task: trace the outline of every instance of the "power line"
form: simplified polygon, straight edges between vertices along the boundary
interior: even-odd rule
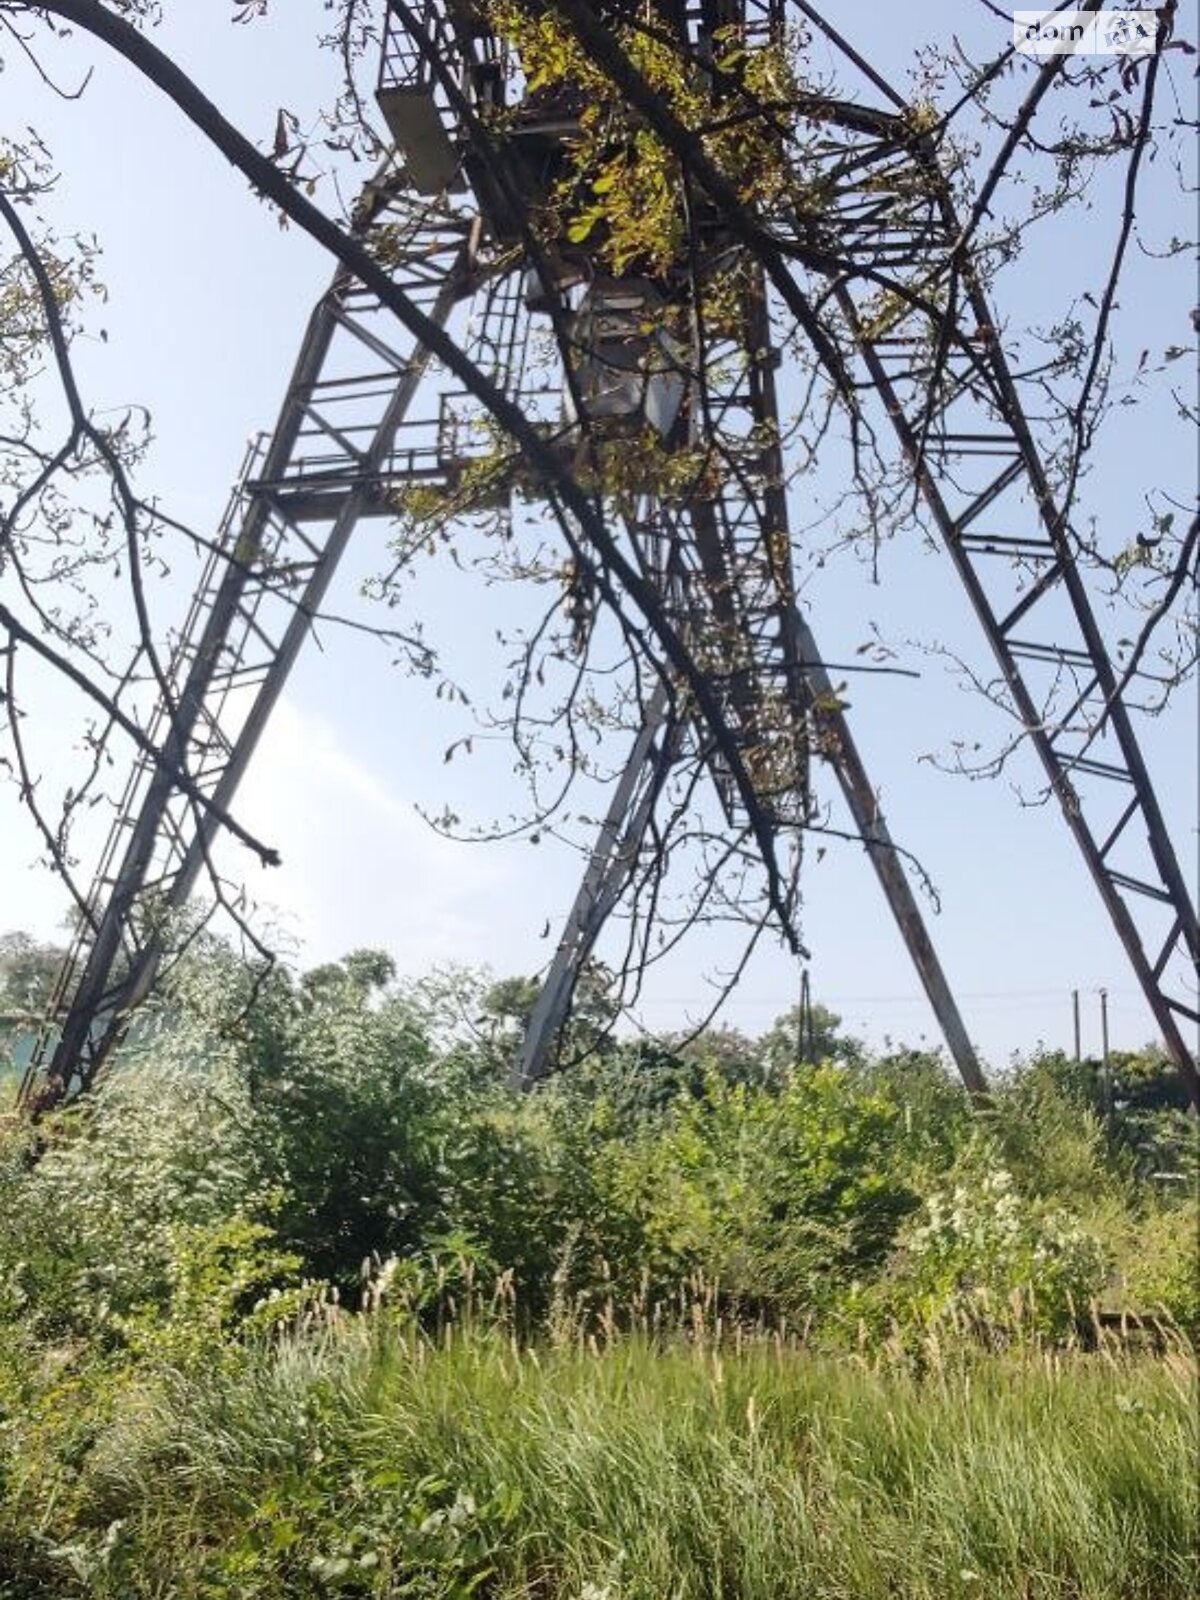
[[[1037,999],[1060,1001],[1071,993],[1070,987],[1061,986],[1050,989],[1019,989],[995,991],[959,991],[960,999],[974,1001],[1007,1001]],[[928,1004],[926,997],[919,993],[880,995],[842,995],[817,992],[817,1003],[828,1006],[839,1005]],[[700,994],[686,995],[657,996],[644,1000],[644,1005],[691,1005],[706,1002],[710,997]],[[756,998],[731,995],[725,1002],[727,1007],[770,1007],[780,1005],[779,1000],[763,997]],[[1135,1002],[1141,999],[1140,991],[1130,988],[1114,988],[1105,984],[1109,996],[1131,996]],[[1079,986],[1081,994],[1097,993],[1102,985]]]

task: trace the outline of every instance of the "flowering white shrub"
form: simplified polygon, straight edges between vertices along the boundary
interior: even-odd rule
[[[1027,1329],[1058,1337],[1070,1331],[1104,1284],[1107,1269],[1102,1245],[1063,1210],[1022,1196],[1006,1168],[983,1163],[977,1156],[953,1187],[931,1194],[907,1238],[909,1271],[919,1311],[929,1319],[956,1315],[977,1326],[1002,1334]]]

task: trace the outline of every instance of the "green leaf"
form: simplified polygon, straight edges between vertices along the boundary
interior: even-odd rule
[[[590,237],[601,214],[598,210],[590,210],[583,213],[568,225],[567,234],[568,240],[573,243],[582,243]]]

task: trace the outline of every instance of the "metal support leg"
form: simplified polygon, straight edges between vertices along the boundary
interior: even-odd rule
[[[791,620],[799,659],[806,665],[798,690],[806,713],[818,721],[824,758],[833,766],[845,799],[965,1087],[975,1096],[987,1095],[987,1083],[919,907],[893,843],[877,797],[821,659],[811,629],[796,609]],[[666,694],[660,687],[648,708],[646,719],[612,799],[584,877],[529,1024],[514,1082],[525,1088],[548,1074],[551,1047],[568,1009],[575,984],[608,915],[630,879],[656,791],[649,769],[658,772],[665,753],[654,754],[654,739],[665,722]],[[639,800],[634,803],[639,781],[646,783]]]
[[[835,689],[822,662],[811,630],[797,610],[794,623],[801,659],[808,663],[805,675],[808,693],[814,696],[819,709],[814,710],[826,757],[833,766],[856,827],[861,836],[900,933],[922,983],[963,1082],[970,1093],[979,1097],[988,1093],[986,1080],[930,937],[924,919],[894,846],[879,802],[838,701]]]
[[[525,1089],[549,1073],[552,1044],[567,1012],[578,977],[607,918],[630,879],[659,787],[658,779],[671,754],[654,746],[667,724],[667,691],[660,683],[646,709],[644,722],[616,787],[583,880],[530,1020],[512,1082]]]

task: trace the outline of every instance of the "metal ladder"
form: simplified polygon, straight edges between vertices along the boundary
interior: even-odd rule
[[[992,650],[1010,702],[1040,763],[1192,1098],[1200,1103],[1200,1082],[1184,1028],[1195,1037],[1200,947],[1196,913],[1159,806],[1124,697],[1125,687],[1107,651],[1073,548],[1071,529],[1054,494],[977,268],[960,247],[963,229],[937,156],[896,118],[893,137],[851,164],[824,228],[828,244],[852,264],[856,253],[898,272],[912,298],[885,296],[853,272],[834,279],[833,292],[873,388]]]
[[[21,1093],[26,1104],[52,1105],[74,1086],[90,1088],[159,969],[167,949],[167,930],[206,867],[217,881],[209,850],[359,518],[389,512],[384,489],[419,456],[425,466],[436,459],[435,429],[420,446],[395,444],[431,360],[428,349],[411,339],[397,346],[395,320],[341,270],[311,317],[275,430],[251,450],[169,665],[167,694],[146,730],[157,756],[143,750],[136,760],[75,938],[56,985],[54,1009],[37,1043]],[[383,175],[367,185],[357,231],[362,238],[385,226],[400,260],[394,278],[440,327],[468,292],[466,226],[434,205],[415,204]]]

